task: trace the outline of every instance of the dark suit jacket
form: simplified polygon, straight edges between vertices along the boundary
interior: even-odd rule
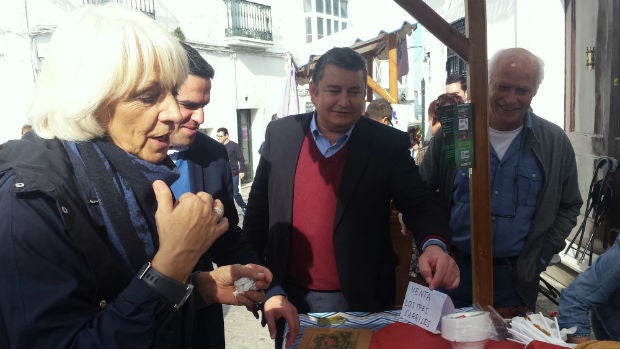
[[[232,176],[226,150],[224,146],[203,133],[198,133],[194,142],[182,155],[188,162],[190,188],[193,193],[204,191],[212,195],[214,199],[218,199],[223,203],[225,212],[224,216],[228,218],[230,226],[229,230],[217,240],[201,259],[195,269],[200,270],[212,270],[212,263],[219,265],[258,263],[258,259],[250,248],[238,225],[239,217],[232,196]],[[214,304],[199,312],[198,318],[202,318],[203,321],[196,321],[195,324],[201,324],[202,328],[195,328],[195,331],[209,334],[200,337],[206,341],[199,346],[205,348],[224,348],[224,322],[221,304]],[[206,322],[208,326],[204,326]]]
[[[342,290],[352,311],[376,311],[394,308],[396,254],[392,248],[389,230],[389,221],[392,199],[396,208],[403,213],[405,223],[415,234],[416,241],[422,244],[430,237],[441,239],[448,247],[450,239],[447,214],[440,206],[435,193],[429,190],[421,180],[413,160],[409,154],[409,139],[408,134],[362,117],[355,126],[348,141],[348,149],[338,196],[333,237],[337,268]],[[255,251],[286,290],[287,261],[295,256],[289,249],[289,238],[291,231],[293,196],[296,166],[304,137],[308,131],[312,113],[287,117],[270,123],[266,132],[265,144],[251,190],[244,222],[244,230]]]

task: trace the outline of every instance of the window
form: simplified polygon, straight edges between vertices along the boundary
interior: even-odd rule
[[[467,68],[467,63],[456,54],[452,49],[448,48],[447,52],[446,71],[448,75],[456,74],[457,75],[465,75]],[[465,36],[465,21],[463,17],[451,24],[453,28]]]
[[[311,17],[307,17],[305,18],[306,28],[306,43],[308,43],[312,42],[312,21]]]
[[[324,13],[324,11],[323,0],[316,0],[316,12],[319,13]]]
[[[305,13],[306,37],[306,44],[341,31],[347,28],[348,24],[347,17],[347,10],[348,0],[303,0]]]
[[[337,17],[339,16],[339,5],[340,1],[338,0],[333,0],[333,15]]]

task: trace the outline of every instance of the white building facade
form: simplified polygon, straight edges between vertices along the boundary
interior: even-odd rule
[[[110,2],[121,2],[147,13],[171,32],[182,33],[186,42],[196,48],[215,69],[211,102],[205,109],[205,122],[202,126],[204,132],[213,137],[219,127],[226,127],[230,134],[230,139],[241,144],[249,168],[254,170],[258,162],[258,149],[263,140],[266,125],[279,109],[284,97],[285,83],[290,64],[289,44],[293,43],[304,44],[303,3],[284,0],[265,1],[221,0],[154,0],[137,2],[120,0]],[[45,59],[47,45],[54,30],[66,14],[86,3],[100,3],[109,1],[83,0],[15,0],[0,2],[0,77],[3,82],[0,92],[0,102],[4,107],[0,132],[0,143],[20,137],[21,126],[28,123],[27,116],[37,78]],[[290,18],[298,18],[297,25],[290,26]],[[79,85],[79,77],[75,76],[75,83]]]
[[[255,170],[259,158],[258,149],[263,140],[265,129],[273,114],[281,114],[292,57],[297,65],[306,64],[310,54],[321,54],[333,46],[352,46],[356,39],[369,39],[382,32],[399,28],[406,22],[415,25],[415,19],[392,1],[352,0],[152,0],[141,1],[116,0],[130,4],[140,3],[143,9],[171,32],[180,31],[188,43],[197,49],[215,68],[211,103],[205,109],[206,116],[203,130],[213,138],[218,127],[227,127],[231,139],[241,144],[249,168]],[[65,14],[88,2],[107,2],[100,0],[0,0],[0,77],[3,82],[0,88],[0,98],[3,108],[0,143],[20,137],[21,126],[28,122],[27,115],[38,73],[45,58],[47,44],[56,26]],[[544,81],[533,103],[534,111],[560,125],[563,119],[564,77],[564,13],[560,1],[540,2],[536,0],[487,0],[488,56],[500,48],[518,46],[528,48],[547,62]],[[400,82],[398,112],[410,119],[426,119],[426,105],[444,91],[448,49],[422,27],[418,26],[407,38],[409,72]],[[451,23],[464,17],[463,0],[431,0],[427,3]],[[375,61],[371,75],[381,86],[387,87],[388,76],[385,62]],[[299,112],[313,108],[305,85],[299,88]]]

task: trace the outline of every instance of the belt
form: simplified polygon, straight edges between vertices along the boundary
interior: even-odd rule
[[[493,264],[494,266],[505,265],[511,265],[517,262],[518,256],[514,256],[512,257],[497,257],[493,258]],[[456,248],[453,248],[452,251],[454,256],[460,258],[466,258],[471,261],[471,254],[460,250]]]

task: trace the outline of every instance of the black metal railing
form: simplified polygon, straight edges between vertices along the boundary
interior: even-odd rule
[[[115,3],[119,3],[124,4],[132,8],[140,11],[148,15],[155,20],[155,0],[83,0],[83,4],[103,4],[112,2]]]
[[[269,41],[273,41],[271,10],[271,6],[264,5],[242,0],[224,0],[227,7],[228,26],[225,31],[226,37],[238,36]]]

